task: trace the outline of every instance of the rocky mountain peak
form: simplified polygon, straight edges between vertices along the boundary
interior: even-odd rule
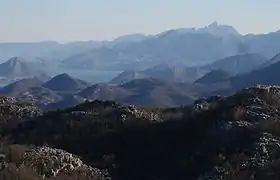
[[[25,60],[23,58],[19,57],[13,57],[7,61],[8,65],[9,63],[11,67],[13,67],[19,64],[24,62]]]
[[[217,21],[214,21],[214,22],[208,25],[207,27],[210,28],[218,27],[219,25]]]

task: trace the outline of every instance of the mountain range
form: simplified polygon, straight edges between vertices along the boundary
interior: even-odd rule
[[[74,78],[65,73],[56,76],[48,81],[44,82],[37,78],[25,79],[6,86],[0,90],[0,94],[14,96],[21,99],[34,102],[47,109],[60,108],[68,107],[85,101],[100,100],[110,100],[128,104],[133,104],[143,106],[168,107],[180,106],[186,104],[190,104],[199,98],[206,97],[213,95],[230,95],[241,89],[257,84],[280,85],[277,79],[277,69],[280,63],[278,55],[269,60],[258,54],[243,54],[229,57],[201,67],[177,68],[173,68],[166,65],[157,66],[146,70],[137,72],[131,71],[125,71],[115,78],[109,83],[104,83],[92,85],[82,80]],[[194,81],[189,82],[191,75]],[[200,78],[199,73],[203,74]]]
[[[61,74],[54,77],[50,80],[44,83],[36,78],[28,79],[24,79],[8,85],[0,89],[0,94],[12,96],[26,101],[30,101],[39,105],[44,108],[51,109],[68,107],[72,105],[78,104],[86,100],[90,101],[98,99],[101,100],[112,100],[128,104],[134,104],[144,106],[153,106],[164,107],[177,106],[191,103],[202,95],[204,91],[202,86],[198,84],[168,82],[152,78],[136,79],[118,86],[107,84],[99,84],[91,85],[81,80],[72,77],[67,74]]]
[[[187,67],[181,66],[183,67],[173,67],[166,64],[163,64],[152,67],[142,71],[125,71],[110,81],[109,83],[114,84],[119,84],[131,81],[131,80],[146,77],[151,77],[159,79],[166,81],[185,82],[193,82],[198,79],[210,72],[215,70],[219,70],[223,71],[227,73],[231,76],[235,76],[248,73],[256,69],[262,68],[266,64],[273,61],[268,61],[268,59],[261,55],[253,53],[244,54],[232,56],[222,59],[220,59],[212,63],[201,66]]]
[[[0,44],[0,59],[3,61],[14,56],[20,56],[26,59],[34,60],[41,58],[46,60],[53,65],[68,69],[108,70],[119,70],[123,71],[127,70],[140,71],[144,70],[163,63],[172,66],[200,66],[204,64],[209,64],[219,59],[221,59],[239,54],[256,53],[268,58],[272,57],[276,54],[280,52],[280,43],[276,40],[280,38],[280,31],[268,33],[269,34],[243,35],[241,34],[231,26],[219,24],[215,22],[203,28],[183,28],[170,30],[154,35],[133,34],[123,36],[111,41],[97,41],[75,42],[64,44],[53,42],[29,43],[4,43]]]
[[[116,43],[115,45],[110,47],[106,46],[101,46],[92,50],[72,56],[63,60],[61,65],[66,68],[120,70],[129,70],[140,71],[163,63],[172,66],[196,66],[205,64],[209,64],[217,60],[240,54],[259,54],[266,58],[270,58],[280,52],[280,50],[276,39],[280,39],[280,32],[273,32],[268,34],[252,35],[241,35],[233,27],[225,25],[219,25],[218,23],[214,23],[204,28],[174,29],[152,36],[147,37],[140,41],[120,44]]]
[[[21,80],[4,87],[0,90],[0,94],[14,96],[23,100],[34,102],[44,108],[49,109],[64,108],[87,101],[100,100],[110,100],[128,104],[133,104],[142,106],[171,107],[189,104],[200,98],[215,95],[230,95],[241,89],[254,85],[261,84],[269,84],[278,85],[277,76],[277,70],[280,60],[278,55],[269,60],[261,55],[255,54],[243,54],[222,59],[210,64],[196,67],[183,67],[179,68],[166,65],[159,65],[143,71],[125,71],[108,83],[104,83],[92,85],[82,80],[72,77],[65,73],[58,75],[47,81],[43,81],[36,77]]]

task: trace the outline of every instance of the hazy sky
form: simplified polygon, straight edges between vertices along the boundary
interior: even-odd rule
[[[279,9],[280,5],[280,0],[137,0],[38,0],[0,0],[0,42],[26,42],[52,40],[63,42],[77,40],[97,40],[110,39],[124,34],[137,33],[154,34],[169,29],[185,27],[202,27],[216,21],[222,24],[228,24],[234,26],[240,33],[257,33],[273,31],[280,29],[280,23],[279,21],[280,13]]]

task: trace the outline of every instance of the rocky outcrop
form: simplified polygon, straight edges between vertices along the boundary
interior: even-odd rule
[[[34,104],[21,101],[13,97],[10,97],[0,96],[0,119],[8,119],[13,117],[21,120],[24,119],[40,115],[42,114],[41,110],[36,106]]]
[[[280,122],[279,106],[280,88],[279,86],[269,86],[257,85],[257,86],[245,89],[239,92],[235,95],[226,99],[220,101],[216,110],[220,111],[219,117],[209,135],[221,143],[217,146],[221,146],[228,149],[232,153],[225,155],[220,152],[217,162],[210,171],[207,171],[206,174],[200,176],[200,179],[230,179],[234,177],[236,179],[274,179],[271,177],[279,177],[277,172],[272,167],[278,167],[279,158],[275,158],[280,155],[280,136],[279,132]],[[243,144],[245,141],[247,144]]]
[[[93,168],[83,163],[83,161],[76,156],[63,150],[48,147],[44,146],[45,147],[39,147],[29,150],[23,154],[22,161],[22,165],[27,166],[25,167],[30,167],[40,174],[40,176],[45,177],[55,177],[60,175],[58,174],[65,174],[69,175],[74,174],[79,174],[86,177],[98,180],[104,179],[106,174],[107,175],[105,171],[102,171],[96,168]]]
[[[110,177],[107,171],[92,167],[87,165],[78,157],[61,149],[51,148],[47,146],[37,147],[29,147],[21,145],[9,145],[1,148],[0,159],[0,177],[6,179],[20,179],[24,180],[31,179],[48,179],[54,179],[61,180],[68,179],[95,180],[103,180]]]

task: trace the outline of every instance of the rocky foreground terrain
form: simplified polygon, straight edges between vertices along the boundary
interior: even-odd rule
[[[192,179],[197,180],[276,180],[280,178],[279,168],[280,164],[280,86],[259,86],[245,89],[229,97],[212,97],[196,101],[193,105],[176,108],[159,108],[128,106],[109,101],[100,101],[86,102],[77,106],[62,110],[43,112],[33,104],[21,102],[13,98],[5,97],[0,98],[1,141],[0,156],[0,179],[6,180],[15,179],[27,180],[34,179],[56,179],[60,180],[69,179],[104,179],[129,180],[133,179],[170,180]]]

